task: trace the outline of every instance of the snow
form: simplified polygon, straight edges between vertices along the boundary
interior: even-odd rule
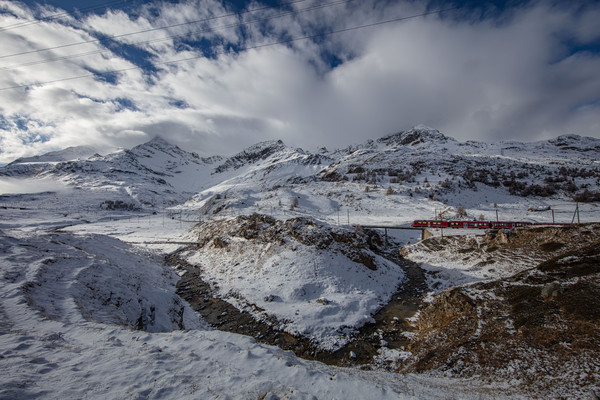
[[[74,146],[62,150],[51,152],[38,156],[20,158],[14,161],[13,164],[38,163],[54,163],[64,161],[83,160],[88,158],[97,153],[95,148],[88,146]]]
[[[462,398],[481,398],[486,389],[470,383],[433,378],[423,381],[421,377],[332,367],[299,359],[291,353],[274,347],[258,344],[251,338],[209,329],[174,292],[174,272],[161,265],[153,254],[104,235],[20,231],[11,229],[3,231],[0,240],[0,372],[0,398],[29,398],[42,397],[50,399],[86,398],[213,399],[272,398],[309,399],[321,398],[356,399],[373,398],[392,399],[443,398],[449,393],[459,393]],[[135,330],[140,320],[145,330]]]
[[[551,206],[558,222],[571,222],[576,205],[563,190],[548,198],[511,195],[506,187],[469,182],[463,177],[468,168],[523,173],[521,180],[529,185],[557,175],[559,167],[598,169],[599,148],[597,139],[568,136],[537,143],[459,143],[428,127],[417,126],[411,130],[343,150],[313,154],[275,142],[261,143],[231,158],[201,158],[157,138],[148,143],[102,156],[74,149],[14,163],[0,169],[0,299],[0,398],[178,398],[401,399],[424,398],[527,398],[503,384],[438,378],[430,375],[404,375],[329,366],[304,360],[275,347],[259,344],[249,337],[213,330],[176,293],[177,273],[163,263],[164,256],[198,240],[197,223],[219,223],[241,215],[265,214],[279,220],[301,217],[316,221],[324,229],[354,230],[353,225],[409,226],[414,219],[430,219],[443,212],[451,217],[462,204],[471,218],[501,219],[552,222],[552,213],[527,211]],[[244,310],[252,303],[278,319],[283,330],[306,335],[324,349],[337,349],[386,302],[405,277],[401,269],[371,252],[377,268],[372,271],[334,248],[320,249],[299,243],[251,245],[238,237],[229,240],[234,251],[184,252],[187,260],[203,266],[203,277],[219,288],[216,294]],[[481,263],[485,256],[467,262],[449,252],[428,253],[416,249],[409,257],[424,266],[433,291],[499,276],[512,271],[508,262],[490,268]],[[389,241],[398,244],[418,242],[420,231],[387,230]],[[408,356],[405,352],[383,348],[375,361],[384,366]],[[599,208],[594,204],[579,205],[581,221],[597,221]],[[598,176],[572,178],[577,187],[598,191]],[[368,182],[356,172],[356,166],[378,173],[375,182]],[[395,184],[389,170],[408,173],[412,179]],[[123,206],[109,211],[106,201]],[[451,189],[441,188],[447,178]],[[340,179],[322,179],[337,174]]]
[[[0,180],[0,195],[13,194],[35,193],[39,193],[55,191],[67,191],[71,189],[63,183],[53,179],[43,178],[15,179],[17,178],[4,178]]]
[[[309,338],[326,350],[336,350],[350,340],[348,333],[373,320],[371,315],[387,302],[404,278],[404,272],[396,265],[379,256],[374,255],[377,268],[374,272],[361,263],[354,262],[344,255],[335,251],[319,250],[312,246],[306,246],[291,238],[285,244],[269,243],[254,244],[243,238],[231,238],[226,249],[192,250],[182,255],[192,264],[202,266],[203,278],[217,285],[221,297],[243,309],[245,304],[249,303],[259,307],[282,322],[281,329],[293,334],[301,334]]]

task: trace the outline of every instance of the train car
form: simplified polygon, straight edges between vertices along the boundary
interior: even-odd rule
[[[447,228],[448,226],[448,221],[434,220],[414,220],[412,224],[413,227],[422,227],[441,228]]]
[[[491,228],[494,229],[510,229],[514,228],[516,223],[514,222],[491,222]]]
[[[447,228],[448,226],[448,221],[434,220],[430,221],[429,222],[429,227],[438,228]]]
[[[412,227],[428,227],[429,225],[429,221],[425,220],[414,220],[412,224]]]
[[[491,226],[491,222],[487,221],[467,221],[463,224],[465,228],[478,229],[489,229]]]
[[[519,221],[454,221],[432,220],[414,220],[411,227],[424,228],[448,228],[487,229],[512,229],[522,227],[537,225],[568,225],[570,224],[548,223],[538,223]]]
[[[515,227],[523,227],[533,225],[533,223],[529,222],[515,222]]]
[[[510,229],[528,226],[532,225],[534,224],[530,222],[514,221],[507,221],[503,222],[491,222],[491,227],[494,229]]]

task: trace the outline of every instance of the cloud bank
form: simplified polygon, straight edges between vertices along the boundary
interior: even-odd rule
[[[252,1],[237,15],[227,5],[215,0],[190,0],[177,3],[149,2],[134,11],[117,10],[47,21],[1,31],[0,89],[0,162],[75,145],[90,145],[99,148],[136,145],[157,135],[202,155],[231,154],[261,140],[280,139],[292,146],[337,148],[379,137],[423,123],[459,140],[540,140],[570,133],[600,138],[600,5],[595,2],[521,2],[518,6],[498,8],[494,3],[326,35],[321,34],[450,7],[442,2],[376,1],[304,1],[274,9]],[[0,0],[0,27],[6,27],[60,11],[45,6]]]
[[[28,179],[4,178],[0,180],[0,195],[21,194],[28,194],[48,192],[63,192],[72,190],[62,183],[62,182],[50,179]]]

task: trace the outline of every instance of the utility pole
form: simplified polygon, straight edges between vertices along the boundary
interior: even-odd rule
[[[498,211],[496,208],[495,212],[496,210],[496,218],[497,222],[499,222],[499,218]]]
[[[347,213],[347,217],[348,225],[350,225],[350,213],[348,208]]]
[[[387,228],[383,229],[385,230],[385,244],[384,242],[385,248],[387,248],[388,242],[388,232]]]
[[[578,203],[577,202],[576,207],[572,220],[571,224],[573,224],[576,216],[577,216],[578,224],[580,224],[580,220],[579,209]]]

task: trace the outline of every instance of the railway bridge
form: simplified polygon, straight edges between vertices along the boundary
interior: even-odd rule
[[[380,225],[355,225],[356,227],[360,226],[361,228],[374,229],[384,229],[385,233],[385,241],[387,245],[388,230],[421,230],[421,240],[423,240],[433,236],[433,235],[428,229],[428,227],[417,227],[402,225],[384,225],[378,224]]]

